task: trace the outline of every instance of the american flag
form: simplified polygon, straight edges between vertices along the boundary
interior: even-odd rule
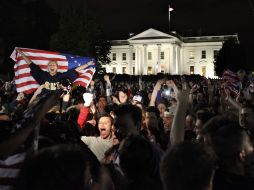
[[[66,54],[55,52],[40,50],[24,48],[19,48],[31,61],[37,65],[39,65],[42,70],[47,71],[47,67],[48,61],[52,60],[57,61],[58,65],[58,72],[65,72],[70,69],[72,69],[87,63],[90,61],[95,61],[94,58],[88,57],[82,57],[74,55]],[[23,92],[27,94],[34,92],[39,86],[39,85],[36,81],[32,76],[30,72],[31,72],[29,65],[26,62],[16,50],[15,48],[10,57],[17,63],[14,65],[15,77],[15,82],[18,93]],[[79,76],[74,82],[74,84],[82,86],[86,88],[89,84],[95,72],[95,66],[91,66],[79,72]]]
[[[31,151],[37,151],[38,145],[39,126],[37,125],[35,128],[35,133],[31,133],[31,134],[22,145],[21,143],[16,150],[6,158],[1,158],[0,156],[0,189],[10,190],[14,189],[15,185],[17,181],[16,180],[25,159],[27,155],[27,153],[31,153]],[[7,135],[5,140],[9,138],[9,136],[17,134],[18,131],[30,124],[33,118],[35,113],[40,111],[41,106],[43,106],[50,96],[51,95],[45,94],[38,98],[36,104],[33,104],[24,111],[23,117],[16,121],[11,127],[10,132],[8,137]]]
[[[234,96],[236,96],[239,92],[240,88],[239,90],[239,79],[236,73],[233,72],[227,69],[223,73],[222,78],[225,83],[225,88],[229,90],[232,94]]]

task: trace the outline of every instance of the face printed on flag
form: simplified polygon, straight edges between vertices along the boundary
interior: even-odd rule
[[[95,59],[90,57],[84,57],[56,52],[24,48],[19,48],[33,63],[37,65],[43,70],[49,72],[59,72],[63,73],[71,69],[74,69],[91,61],[95,62]],[[17,88],[17,92],[23,92],[27,94],[31,93],[37,89],[39,85],[36,81],[31,74],[31,70],[29,66],[23,58],[16,50],[16,47],[10,57],[17,63],[14,65],[15,77],[15,83]],[[86,88],[89,84],[95,72],[95,65],[86,68],[80,71],[79,70],[79,75],[73,83],[74,84],[80,85]],[[48,65],[52,61],[57,62],[57,68],[54,68]]]

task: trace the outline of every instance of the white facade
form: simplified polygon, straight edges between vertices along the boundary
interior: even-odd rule
[[[237,35],[217,36],[186,37],[182,37],[174,33],[170,34],[164,33],[154,29],[149,29],[126,40],[116,40],[112,41],[112,47],[110,56],[111,60],[110,64],[106,66],[106,71],[119,74],[142,75],[156,74],[160,72],[175,74],[199,74],[208,77],[213,78],[215,77],[214,68],[214,58],[216,54],[221,48],[224,41],[230,38],[237,38]]]

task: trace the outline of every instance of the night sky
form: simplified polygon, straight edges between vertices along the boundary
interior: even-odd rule
[[[173,0],[169,1],[165,0],[129,0],[125,1],[121,0],[74,0],[70,1],[66,0],[48,0],[50,6],[59,9],[59,7],[74,4],[78,6],[86,6],[90,11],[94,12],[99,22],[104,28],[110,39],[126,39],[131,32],[136,33],[141,32],[151,27],[168,33],[169,28],[168,17],[168,3],[174,8],[174,10],[171,15],[171,19],[170,28],[183,36],[194,36],[199,34],[206,35],[222,35],[239,33],[239,38],[248,55],[254,55],[254,48],[252,48],[252,44],[254,44],[254,0]],[[250,59],[253,59],[249,56]]]
[[[72,4],[87,6],[92,12],[94,12],[100,22],[113,37],[120,37],[130,32],[138,32],[151,27],[155,27],[164,31],[168,31],[168,3],[174,8],[171,18],[171,29],[176,30],[179,34],[186,35],[191,34],[191,29],[195,35],[195,31],[202,31],[203,35],[210,34],[230,34],[239,33],[240,36],[245,35],[252,34],[254,30],[254,6],[252,10],[249,1],[254,3],[254,0],[173,0],[169,1],[165,0],[130,0],[126,1],[120,0],[59,0],[47,0],[51,6],[55,8]]]
[[[253,60],[254,50],[253,46],[254,42],[254,0],[164,0],[22,0],[25,4],[26,2],[45,1],[48,3],[44,5],[49,7],[56,13],[66,6],[83,7],[95,16],[96,20],[100,23],[103,28],[108,39],[127,39],[129,33],[138,33],[150,28],[154,28],[164,32],[169,32],[168,11],[169,3],[174,9],[171,15],[170,29],[183,36],[212,35],[222,35],[238,33],[240,41],[245,49],[249,65],[253,65]],[[31,41],[25,45],[31,48],[47,48],[51,33],[56,32],[57,28],[55,23],[51,21],[51,27],[48,21],[53,20],[47,12],[40,8],[42,17],[45,17],[44,21],[33,21],[32,10],[30,18],[20,18],[22,11],[29,14],[30,8],[26,10],[21,10],[17,8],[13,8],[9,2],[21,2],[21,0],[3,0],[0,3],[4,5],[1,10],[7,13],[1,13],[2,24],[9,27],[4,27],[0,33],[8,46],[6,53],[7,55],[16,46],[23,46],[28,39],[32,31],[33,37]],[[34,23],[42,23],[39,27],[34,25],[34,28],[29,28],[21,24],[19,20],[29,19]],[[46,27],[48,36],[44,35]],[[10,10],[5,9],[9,6]]]

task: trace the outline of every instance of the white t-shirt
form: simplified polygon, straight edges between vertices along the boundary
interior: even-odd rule
[[[113,146],[113,138],[107,139],[103,139],[99,136],[100,137],[93,137],[82,136],[81,139],[87,146],[88,144],[89,149],[93,152],[99,161],[102,161],[104,157],[105,152],[110,148]]]

